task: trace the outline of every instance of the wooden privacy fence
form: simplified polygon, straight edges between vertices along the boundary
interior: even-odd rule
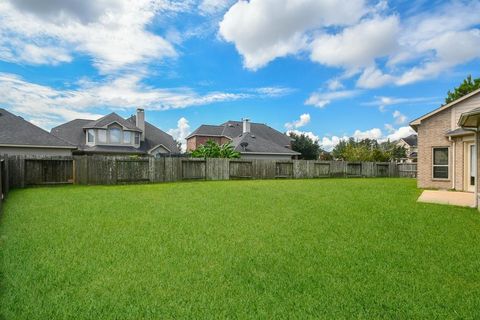
[[[357,162],[294,160],[290,161],[280,160],[209,159],[199,159],[175,157],[154,158],[150,157],[100,156],[85,156],[28,158],[16,156],[4,161],[8,164],[10,173],[8,179],[10,187],[21,187],[33,185],[75,183],[76,184],[112,184],[158,182],[168,182],[188,180],[218,180],[241,179],[277,179],[288,178],[292,179],[309,178],[340,177],[412,177],[416,175],[416,164],[401,164],[381,162]]]
[[[415,163],[399,163],[398,166],[399,177],[406,177],[413,178],[417,178],[417,164]]]
[[[398,177],[397,165],[393,163],[378,163],[333,161],[329,162],[300,160],[287,161],[265,160],[194,159],[188,158],[138,158],[87,156],[74,157],[74,182],[80,184],[107,184],[153,182],[166,182],[188,180],[218,180],[241,179],[313,178],[332,177]]]
[[[3,202],[6,197],[7,194],[9,189],[8,182],[8,165],[6,161],[2,158],[0,158],[0,211],[2,208]]]
[[[64,184],[73,183],[73,157],[41,157],[9,156],[4,156],[5,161],[8,163],[8,183],[11,188],[28,186],[33,185]]]

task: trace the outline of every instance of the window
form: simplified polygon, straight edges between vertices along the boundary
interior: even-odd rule
[[[136,132],[135,135],[135,144],[138,144],[136,145],[140,144],[140,133]]]
[[[110,128],[109,131],[110,139],[110,143],[119,144],[121,143],[122,137],[122,130],[118,128]]]
[[[449,158],[449,148],[447,147],[443,147],[441,148],[433,148],[433,178],[436,179],[448,179],[449,177],[449,166],[448,168],[449,161],[448,156]]]
[[[92,143],[93,145],[94,141],[94,130],[92,129],[88,129],[87,132],[87,143]]]
[[[106,130],[99,130],[97,131],[98,137],[98,142],[100,143],[104,143],[108,142],[106,140]]]
[[[131,144],[131,140],[133,139],[131,139],[132,133],[129,131],[124,131],[123,136],[123,143],[127,144]]]

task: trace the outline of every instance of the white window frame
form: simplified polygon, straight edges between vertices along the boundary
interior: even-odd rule
[[[448,146],[436,146],[432,148],[431,152],[432,156],[432,180],[434,180],[449,181],[451,172],[450,167],[451,158],[450,155],[450,147]],[[439,165],[435,164],[435,149],[447,149],[447,164],[445,165]],[[436,178],[435,175],[435,167],[447,167],[447,173],[448,177],[446,178]]]
[[[141,141],[139,140],[141,140],[141,136],[139,132],[135,132],[134,139],[134,143],[135,145],[139,145]]]
[[[122,140],[124,144],[128,144],[131,145],[132,143],[132,131],[125,131],[127,130],[123,131],[123,138]],[[128,134],[128,140],[125,139]]]
[[[123,140],[123,130],[120,128],[114,127],[112,127],[108,129],[108,138],[109,144],[112,144],[117,145],[122,144]],[[119,132],[118,141],[113,141],[112,137],[114,137],[113,132],[113,131],[117,131]]]
[[[86,138],[86,144],[89,145],[94,145],[95,143],[95,130],[93,129],[87,129]],[[92,141],[89,141],[89,134],[91,134],[93,138]]]
[[[106,144],[108,143],[107,138],[107,130],[103,129],[97,129],[97,133],[98,143],[96,144]],[[104,133],[104,140],[101,139],[100,136],[101,138],[101,133]]]

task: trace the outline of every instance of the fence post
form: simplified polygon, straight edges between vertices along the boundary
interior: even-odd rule
[[[148,157],[149,163],[149,180],[152,184],[155,180],[155,161],[154,157],[150,156]]]

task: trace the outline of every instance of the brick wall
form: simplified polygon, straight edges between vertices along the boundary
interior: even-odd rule
[[[418,128],[418,170],[417,183],[419,188],[425,188],[452,189],[452,155],[453,151],[452,144],[444,134],[451,128],[451,109],[447,109],[433,116],[422,121]],[[449,173],[449,179],[441,180],[433,179],[432,166],[433,147],[449,147],[449,158],[450,162]]]
[[[187,140],[187,151],[192,151],[196,149],[201,145],[203,145],[209,140],[211,140],[219,144],[223,144],[228,142],[230,141],[229,139],[225,137],[211,136],[194,136],[188,139]]]

